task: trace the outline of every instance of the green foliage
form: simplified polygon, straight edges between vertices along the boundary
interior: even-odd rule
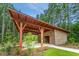
[[[0,46],[1,50],[0,48],[0,52],[7,54],[5,55],[10,55],[12,47],[11,41],[10,43],[9,41],[5,44],[4,42],[2,46]]]
[[[4,37],[6,39],[2,40],[5,42],[10,41],[12,42],[13,37],[11,32],[9,31],[11,30],[7,30],[7,31]]]
[[[79,42],[79,21],[75,22],[75,23],[71,25],[71,31],[69,35],[69,42],[74,42],[72,41],[77,42]]]
[[[0,38],[1,38],[0,42],[5,41],[9,39],[11,39],[8,35],[10,34],[11,33],[7,34],[9,33],[6,34],[6,33],[9,29],[9,32],[14,33],[12,34],[16,36],[17,34],[17,33],[16,29],[14,25],[8,12],[8,8],[10,8],[14,9],[13,5],[8,3],[0,3],[0,29],[1,27],[0,32]],[[7,39],[7,35],[8,37]],[[5,40],[5,38],[6,38],[6,39]]]
[[[38,39],[37,35],[33,35],[30,31],[28,34],[27,32],[24,36],[24,39],[22,40],[24,40],[26,44],[31,44],[32,42],[37,40]]]
[[[11,42],[7,42],[7,45],[5,45],[4,49],[5,47],[5,53],[6,51],[7,55],[10,55],[12,47],[11,44]]]
[[[68,42],[73,43],[77,42],[76,41],[74,37],[70,37],[68,40]]]
[[[25,44],[28,51],[27,50],[27,55],[31,54],[33,49],[33,43],[35,40],[36,42],[38,38],[37,35],[34,35],[30,32],[25,34],[23,39]]]
[[[1,43],[1,47],[0,45],[1,49],[0,51],[7,53],[5,54],[7,55],[11,55],[11,51],[14,47],[15,48],[17,42],[16,37],[13,36],[11,31],[10,30],[6,30],[8,31],[5,33],[4,39]]]
[[[49,23],[57,26],[70,31],[69,35],[68,36],[68,41],[71,42],[79,42],[79,15],[78,17],[79,11],[79,4],[77,4],[73,3],[75,4],[71,3],[72,4],[66,3],[61,3],[63,4],[59,3],[54,3],[56,4],[52,3],[49,3],[48,5],[48,9],[44,10],[44,13],[39,15],[37,15],[37,18],[41,20]]]

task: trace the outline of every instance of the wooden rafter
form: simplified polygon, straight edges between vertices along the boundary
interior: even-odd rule
[[[8,12],[13,13],[18,15],[19,13],[19,18],[22,18],[18,20],[22,21],[20,22],[24,22],[27,23],[25,22],[32,24],[44,27],[50,29],[54,29],[62,31],[68,33],[68,31],[55,26],[51,25],[47,23],[34,18],[28,15],[26,15],[22,13],[16,12],[15,10],[11,9],[8,10],[10,11]],[[14,14],[13,16],[15,16]]]
[[[26,26],[26,24],[23,25],[23,26],[22,32],[25,28]]]

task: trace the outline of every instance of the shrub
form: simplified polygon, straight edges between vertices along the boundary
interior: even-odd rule
[[[4,54],[4,51],[6,55],[11,55],[11,51],[15,46],[17,42],[16,39],[16,37],[13,37],[12,33],[8,30],[5,34],[4,39],[1,43],[1,50]]]
[[[75,43],[75,39],[73,38],[69,38],[69,42],[71,43]]]
[[[27,51],[28,55],[30,55],[34,47],[33,46],[32,42],[36,41],[38,38],[38,36],[34,35],[33,34],[29,32],[30,33],[27,33],[25,34],[23,39],[26,45],[26,47],[28,51],[28,53]]]

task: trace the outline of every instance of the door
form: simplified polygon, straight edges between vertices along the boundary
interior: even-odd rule
[[[49,43],[50,39],[50,37],[49,36],[45,36],[45,43]]]

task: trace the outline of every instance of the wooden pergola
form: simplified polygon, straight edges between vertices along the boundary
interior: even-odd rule
[[[55,26],[51,25],[47,23],[34,18],[28,15],[22,14],[24,13],[17,12],[17,11],[12,9],[8,9],[9,12],[15,25],[16,25],[16,27],[20,35],[20,39],[19,44],[21,49],[22,47],[22,37],[23,33],[30,32],[32,32],[34,34],[40,34],[41,40],[41,47],[43,47],[43,44],[44,32],[50,31],[55,29],[58,30],[66,32],[69,32],[65,30]]]

